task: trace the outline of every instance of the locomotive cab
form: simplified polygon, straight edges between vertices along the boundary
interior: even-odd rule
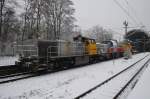
[[[96,43],[95,39],[93,39],[81,36],[82,35],[80,35],[76,37],[75,36],[74,41],[79,41],[84,43],[85,45],[85,54],[88,55],[96,55],[97,54],[97,50]]]
[[[96,43],[94,39],[86,39],[85,41],[85,45],[86,51],[88,55],[93,55],[97,54],[97,52]]]
[[[106,40],[108,41],[103,41],[101,45],[102,45],[101,50],[103,51],[101,51],[103,56],[104,56],[108,59],[117,58],[123,56],[123,51],[124,51],[122,47],[120,47],[117,41],[118,40]]]

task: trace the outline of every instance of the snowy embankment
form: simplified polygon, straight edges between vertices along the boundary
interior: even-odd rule
[[[1,55],[0,60],[0,66],[4,66],[13,65],[16,63],[14,62],[18,60],[18,58],[16,57],[8,57],[6,56],[2,57]]]
[[[137,84],[136,86],[133,90],[129,95],[127,99],[150,99],[150,85],[149,87],[150,81],[150,63],[148,67],[146,70],[140,80]]]
[[[125,68],[139,60],[148,54],[150,53],[141,53],[143,54],[138,54],[133,56],[132,59],[127,60],[121,59],[119,59],[112,61],[113,60],[90,65],[83,67],[70,70],[61,71],[56,73],[45,75],[46,76],[35,77],[14,82],[3,84],[0,85],[0,99],[72,99],[82,93],[93,87],[103,81],[115,74],[119,72]]]

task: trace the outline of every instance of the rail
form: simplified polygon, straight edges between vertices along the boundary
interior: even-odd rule
[[[146,55],[145,57],[139,60],[133,64],[123,70],[116,74],[104,81],[90,89],[83,93],[74,98],[74,99],[78,99],[82,98],[93,91],[105,84],[107,83],[121,74],[125,72],[136,65],[138,63],[145,59],[145,58],[149,56],[150,55]],[[113,98],[116,99],[118,98]]]
[[[119,97],[125,90],[131,83],[137,76],[145,67],[149,62],[150,60],[150,58],[138,71],[126,84],[114,97],[113,99],[118,99]]]
[[[14,45],[15,50],[15,54],[17,54],[25,56],[37,56],[38,54],[38,50],[37,46],[33,45]]]

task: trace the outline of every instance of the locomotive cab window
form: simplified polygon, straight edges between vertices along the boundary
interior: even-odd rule
[[[87,39],[85,42],[86,45],[89,45],[89,41]]]

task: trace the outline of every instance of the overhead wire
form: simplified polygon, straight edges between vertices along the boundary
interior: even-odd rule
[[[128,9],[127,10],[120,4],[120,2],[117,1],[117,0],[113,0],[134,23],[137,24],[137,26],[139,26],[140,28],[139,28],[139,31],[140,29],[145,28],[145,25],[141,21],[138,16],[138,18],[135,10],[133,8],[129,3],[127,0],[124,1],[126,2],[127,5],[128,5]],[[129,8],[131,8],[135,15],[135,17],[132,16],[132,15],[130,15]],[[131,33],[128,36],[133,35],[137,31],[136,29],[134,32]],[[136,19],[138,19],[136,20]],[[138,20],[138,22],[137,21]],[[136,18],[136,19],[135,18]],[[138,23],[139,22],[139,23]],[[140,26],[139,25],[140,25]]]
[[[134,23],[138,25],[138,22],[133,18],[135,17],[132,17],[128,11],[116,0],[113,0],[123,11]]]
[[[128,1],[129,0],[124,0],[128,6],[128,9],[129,7],[134,15],[135,13],[134,17],[139,21],[139,25],[144,26],[145,26],[138,16],[137,17],[137,12],[136,11],[131,5]]]

